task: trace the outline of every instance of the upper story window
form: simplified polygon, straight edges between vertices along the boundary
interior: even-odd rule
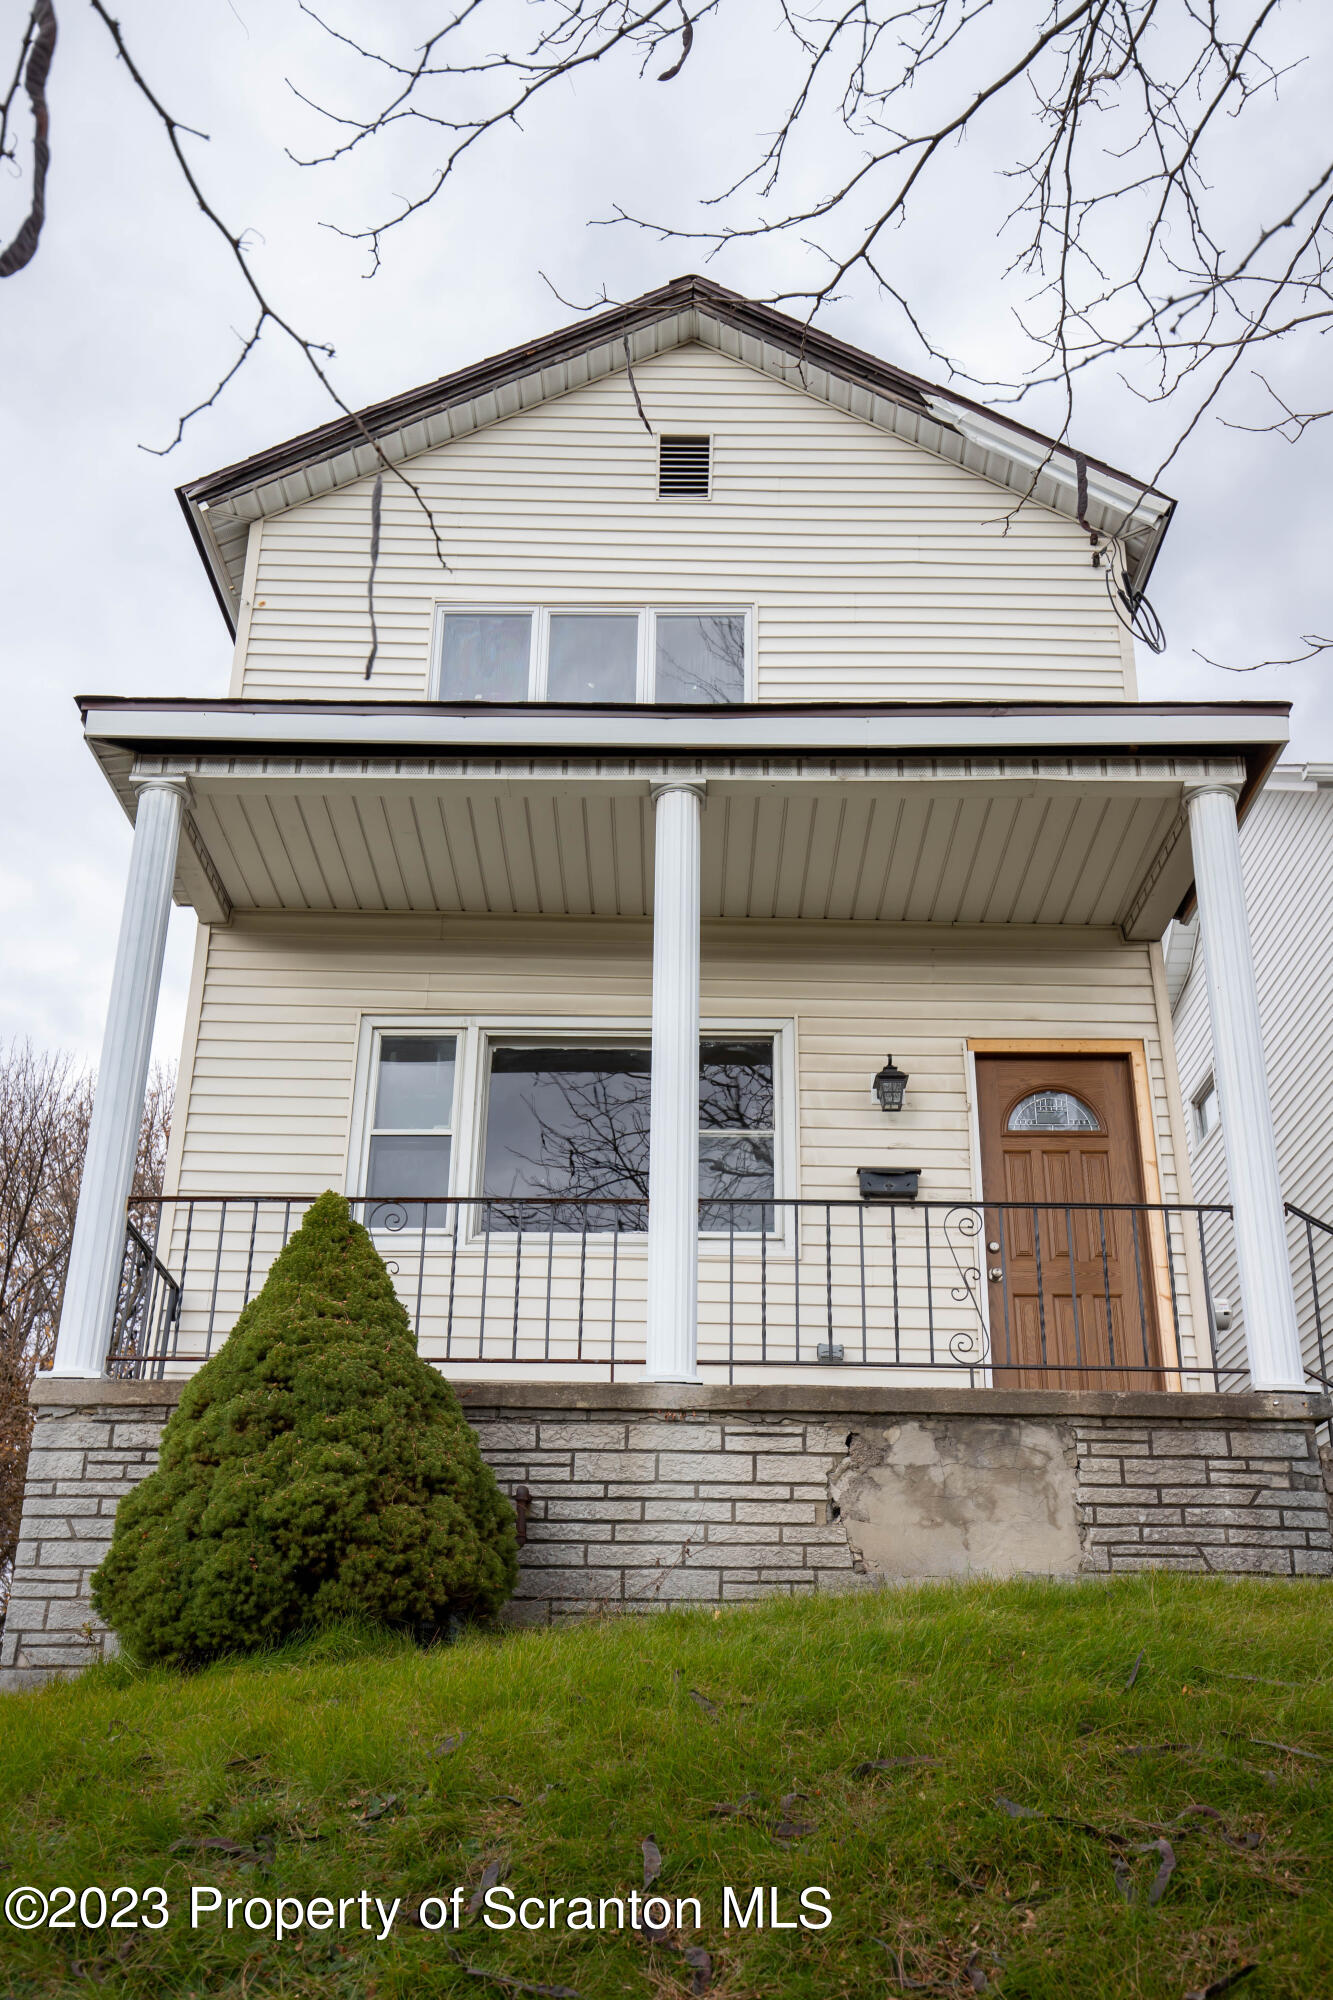
[[[435,698],[447,701],[606,703],[660,702],[687,705],[714,705],[746,701],[751,686],[751,618],[746,610],[725,608],[616,610],[464,609],[441,607],[437,616]]]

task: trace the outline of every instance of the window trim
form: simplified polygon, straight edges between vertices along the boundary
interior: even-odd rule
[[[434,601],[427,697],[433,701],[454,700],[441,694],[444,624],[447,615],[530,616],[531,624],[527,695],[523,698],[528,704],[548,701],[550,623],[553,616],[634,616],[638,622],[634,706],[650,705],[655,701],[656,621],[659,616],[738,617],[743,621],[744,664],[741,703],[751,703],[756,700],[757,676],[756,662],[757,604],[738,601],[618,604],[599,601],[541,604],[514,602],[454,602],[439,597]],[[726,708],[732,704],[697,704],[701,709]],[[561,705],[597,708],[597,702]]]
[[[385,1014],[361,1015],[349,1124],[345,1191],[349,1197],[364,1199],[373,1113],[371,1098],[379,1040],[383,1035],[416,1032],[457,1037],[454,1114],[448,1195],[480,1203],[491,1048],[496,1041],[567,1047],[576,1043],[644,1045],[651,1041],[651,1018],[437,1013]],[[789,1202],[800,1198],[800,1141],[796,1018],[789,1016],[716,1016],[700,1012],[699,1040],[771,1038],[774,1046],[774,1201]],[[768,1255],[792,1254],[796,1241],[793,1210],[784,1207],[775,1214],[776,1229],[767,1237]],[[725,1232],[699,1233],[699,1256],[727,1258],[729,1237]],[[471,1223],[459,1234],[459,1248],[482,1244],[486,1233],[478,1227],[479,1210],[474,1206]],[[647,1233],[621,1236],[619,1253],[646,1254]],[[453,1211],[442,1225],[427,1230],[432,1237],[452,1233]],[[759,1243],[759,1234],[736,1234],[737,1243]],[[595,1232],[588,1241],[611,1240],[611,1232]]]
[[[467,1093],[469,1089],[470,1037],[466,1019],[453,1014],[385,1015],[361,1016],[348,1135],[345,1192],[350,1199],[367,1204],[370,1144],[374,1131],[374,1090],[377,1079],[379,1046],[385,1035],[453,1036],[456,1044],[453,1113],[451,1132],[449,1183],[444,1192],[448,1197],[457,1194],[461,1185],[460,1160],[465,1148]],[[441,1222],[428,1226],[428,1235],[451,1234],[453,1212],[447,1209]]]

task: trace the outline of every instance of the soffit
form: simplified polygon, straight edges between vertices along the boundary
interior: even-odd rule
[[[1191,869],[1181,789],[1207,777],[1242,783],[1245,763],[1235,756],[1161,759],[995,758],[966,771],[956,758],[822,760],[748,775],[732,760],[657,760],[580,774],[531,758],[506,770],[496,759],[312,759],[117,752],[108,773],[127,794],[133,777],[169,773],[190,778],[193,845],[183,848],[178,895],[218,922],[236,911],[643,918],[652,912],[653,820],[649,783],[673,775],[706,778],[702,839],[702,907],[709,919],[1114,926],[1135,938],[1159,936],[1189,889]]]
[[[704,780],[704,914],[725,919],[1118,925],[1129,938],[1158,938],[1192,893],[1192,868],[1183,802],[1187,785],[1216,779],[1239,788],[1243,810],[1282,750],[1285,704],[811,704],[691,711],[562,709],[553,705],[256,703],[83,698],[88,743],[132,819],[135,777],[186,775],[192,790],[176,893],[211,923],[243,910],[643,917],[651,913],[652,785],[671,779]]]

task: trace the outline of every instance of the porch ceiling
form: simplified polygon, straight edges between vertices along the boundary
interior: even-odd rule
[[[1039,781],[1012,784],[742,785],[710,782],[703,818],[702,899],[708,917],[1107,924],[1119,922],[1178,813],[1178,789],[1147,793],[1123,784]],[[270,781],[199,774],[194,818],[234,908],[647,917],[652,909],[652,808],[645,786],[414,780]]]
[[[702,910],[707,918],[899,921],[950,924],[1119,925],[1130,939],[1157,938],[1191,891],[1192,865],[1183,809],[1184,786],[1208,777],[1253,786],[1281,746],[1271,709],[1247,709],[1248,731],[1219,726],[1218,711],[1189,711],[1201,741],[1180,746],[1179,711],[1133,708],[1028,713],[988,704],[870,711],[667,715],[584,712],[575,719],[583,741],[558,742],[569,712],[448,713],[425,703],[393,715],[264,705],[88,704],[88,739],[130,812],[135,776],[185,775],[192,793],[176,893],[211,923],[236,910],[647,917],[652,911],[653,784],[670,777],[704,781]],[[932,731],[948,750],[888,748],[921,742]]]

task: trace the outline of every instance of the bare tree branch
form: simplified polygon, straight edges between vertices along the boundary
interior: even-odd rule
[[[1307,354],[1314,335],[1333,331],[1333,148],[1312,124],[1300,125],[1289,147],[1271,148],[1271,111],[1304,55],[1290,24],[1309,19],[1304,48],[1327,57],[1327,28],[1316,0],[929,0],[531,0],[517,17],[494,0],[445,0],[438,22],[414,48],[395,46],[392,21],[363,0],[340,0],[341,20],[302,0],[301,14],[368,82],[369,104],[340,108],[288,78],[293,93],[332,128],[328,150],[290,158],[315,171],[414,131],[428,148],[419,183],[388,214],[324,225],[368,249],[373,276],[392,236],[461,188],[460,170],[485,143],[520,144],[524,118],[553,89],[595,72],[631,89],[642,79],[691,86],[723,28],[776,51],[743,104],[753,149],[690,214],[654,218],[614,202],[595,221],[698,247],[705,262],[763,243],[800,243],[818,260],[805,286],[769,293],[769,301],[814,321],[857,280],[868,280],[947,377],[977,387],[991,403],[1016,404],[1038,391],[1059,392],[1057,444],[1069,436],[1080,377],[1111,365],[1131,393],[1176,413],[1155,480],[1210,419],[1296,442],[1333,411],[1279,375],[1280,358]],[[1010,197],[999,226],[1003,278],[1023,290],[1015,319],[1028,345],[1028,365],[1004,379],[951,352],[894,275],[902,231],[938,228],[939,199],[954,196],[946,164],[971,139],[995,158]],[[218,400],[271,327],[292,341],[335,405],[357,426],[382,472],[400,481],[426,516],[440,561],[445,553],[426,499],[335,390],[329,345],[308,337],[276,308],[190,166],[188,128],[170,114],[134,63],[105,0],[90,0],[136,87],[160,122],[190,194],[240,270],[256,312],[234,362],[175,430]],[[0,116],[0,160],[15,161],[13,114],[23,82],[43,81],[37,46],[51,0],[35,0]],[[1237,175],[1256,141],[1269,149],[1253,203],[1237,198]],[[954,257],[967,257],[969,217],[955,218]],[[1245,399],[1256,380],[1270,401],[1257,417]]]
[[[1183,413],[1163,468],[1233,390],[1237,367],[1250,351],[1333,325],[1326,157],[1242,243],[1235,242],[1240,204],[1214,190],[1212,167],[1244,147],[1237,127],[1256,103],[1271,102],[1295,65],[1271,52],[1280,0],[1241,0],[1227,13],[1207,0],[1053,0],[1026,35],[1017,24],[996,40],[991,0],[838,0],[831,12],[812,0],[715,0],[682,19],[693,32],[664,78],[675,76],[712,15],[782,36],[801,59],[793,86],[770,119],[753,161],[702,205],[717,215],[702,225],[649,218],[615,204],[601,222],[643,228],[665,241],[698,245],[709,259],[737,245],[793,236],[815,250],[826,268],[808,288],[771,294],[771,302],[815,316],[861,271],[904,316],[927,353],[953,374],[1013,401],[1052,384],[1063,390],[1065,436],[1078,374],[1098,364],[1146,363],[1153,401],[1181,400]],[[448,149],[425,186],[394,214],[342,233],[368,243],[377,270],[387,236],[441,198],[469,149],[515,125],[536,94],[585,67],[643,66],[677,28],[668,2],[635,6],[628,0],[533,0],[530,39],[497,55],[474,53],[478,27],[497,10],[473,0],[402,61],[312,14],[323,30],[392,79],[392,89],[365,115],[323,109],[342,135],[335,150],[302,164],[329,163],[409,119],[449,135]],[[1022,379],[1000,382],[962,367],[921,322],[887,271],[886,246],[914,215],[930,215],[927,188],[943,160],[1005,103],[1042,134],[1038,147],[1006,169],[1016,194],[1005,228],[1014,244],[1008,272],[1032,284],[1024,325],[1034,362]],[[841,173],[821,164],[838,156],[827,144],[829,100],[861,154]],[[795,207],[777,205],[789,175],[813,194]],[[1300,428],[1323,417],[1286,412],[1273,427]]]
[[[1214,660],[1197,648],[1192,649],[1199,658],[1211,667],[1231,673],[1249,673],[1272,667],[1285,667],[1303,664],[1329,650],[1333,650],[1333,640],[1313,634],[1302,635],[1302,643],[1308,650],[1301,654],[1290,658],[1266,660],[1243,666],[1239,666]]]
[[[46,99],[46,88],[57,37],[57,20],[51,0],[35,0],[22,40],[14,76],[0,105],[0,160],[16,160],[16,144],[9,131],[21,79],[33,117],[32,164],[32,189],[29,212],[10,243],[0,251],[0,279],[13,276],[30,262],[37,249],[45,218],[46,179],[49,167],[49,111]]]
[[[93,11],[103,22],[134,85],[161,123],[181,174],[204,217],[225,242],[258,310],[256,325],[237,362],[229,369],[207,400],[196,406],[194,414],[212,403],[255,348],[266,325],[271,324],[293,343],[339,410],[351,420],[385,472],[397,480],[408,490],[425,517],[441,567],[448,568],[435,517],[419,487],[400,466],[391,463],[379,442],[337,391],[325,364],[333,358],[333,347],[304,335],[270,301],[256,279],[245,254],[244,235],[231,230],[205,194],[185,152],[181,135],[207,137],[175,119],[151,88],[128,51],[121,28],[101,0],[89,0]],[[187,417],[180,422],[174,442],[179,442]]]

